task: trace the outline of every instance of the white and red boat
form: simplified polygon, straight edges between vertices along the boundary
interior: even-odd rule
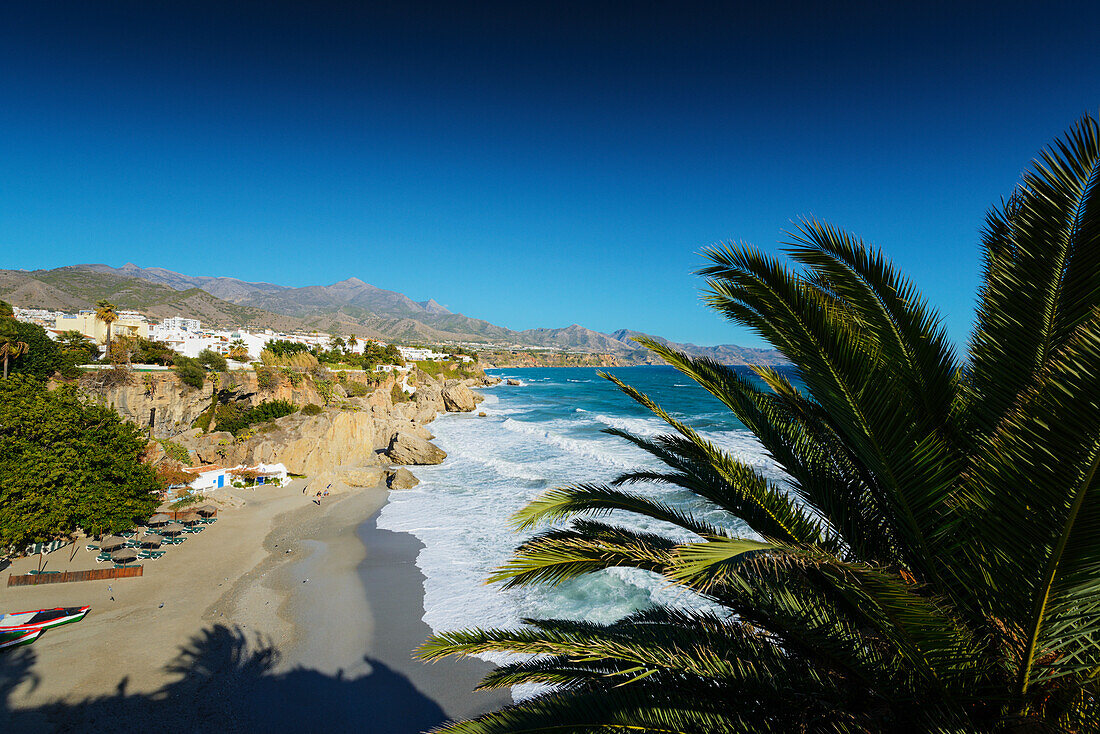
[[[0,649],[10,648],[29,644],[35,641],[42,633],[42,629],[33,629],[26,631],[17,631],[0,633]]]
[[[45,630],[79,621],[89,612],[90,606],[80,607],[61,607],[12,613],[0,614],[0,649],[31,643]]]

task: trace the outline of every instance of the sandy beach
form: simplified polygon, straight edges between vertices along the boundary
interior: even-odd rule
[[[471,692],[489,665],[463,659],[426,665],[412,659],[412,649],[430,634],[423,620],[423,579],[415,564],[419,543],[411,536],[377,529],[373,519],[386,500],[387,489],[350,489],[338,484],[319,507],[301,491],[309,480],[297,480],[284,487],[234,491],[216,523],[155,561],[146,561],[143,578],[20,587],[0,586],[0,611],[89,604],[93,607],[83,622],[48,632],[32,645],[0,654],[0,730],[7,732],[61,732],[149,724],[185,731],[253,731],[293,732],[359,730],[400,733],[425,731],[451,718],[468,716],[508,703],[508,694]],[[67,547],[47,556],[49,569],[70,570],[95,567],[94,554],[81,547],[71,564]],[[37,558],[19,560],[3,573],[23,573],[38,565]]]

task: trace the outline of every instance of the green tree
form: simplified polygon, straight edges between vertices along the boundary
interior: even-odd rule
[[[789,732],[1096,732],[1100,715],[1100,125],[1087,117],[1039,158],[1007,203],[990,213],[983,236],[984,276],[974,331],[964,361],[957,357],[936,313],[879,251],[828,225],[806,220],[791,242],[786,263],[743,244],[707,250],[707,301],[721,314],[766,338],[792,362],[803,387],[779,369],[758,368],[756,377],[646,341],[648,347],[725,403],[782,468],[788,480],[778,482],[726,452],[618,380],[619,388],[668,423],[670,433],[656,438],[609,430],[660,460],[667,468],[626,473],[608,485],[577,485],[549,491],[517,515],[520,527],[567,520],[569,525],[537,533],[493,579],[511,586],[556,583],[615,566],[643,569],[712,601],[716,612],[657,606],[609,625],[535,619],[519,630],[471,630],[440,635],[424,644],[423,657],[508,651],[539,656],[506,665],[487,676],[487,687],[546,682],[556,689],[514,706],[446,729],[458,732]],[[691,492],[697,512],[669,505],[634,485],[646,481]],[[612,512],[634,513],[681,533],[640,532],[600,520]]]
[[[98,355],[98,350],[93,341],[84,336],[80,331],[74,330],[62,331],[58,337],[57,342],[63,354],[75,364],[83,364],[94,360]]]
[[[84,400],[73,385],[63,385],[49,391],[42,380],[16,375],[0,383],[0,546],[21,546],[69,535],[79,528],[91,534],[126,530],[157,507],[159,485],[152,469],[139,461],[146,444],[139,428],[122,420],[114,410]]]
[[[35,324],[9,320],[0,320],[7,327],[14,328],[14,341],[28,345],[21,357],[10,362],[10,374],[20,374],[33,376],[42,379],[48,379],[65,366],[65,359],[58,344],[48,336],[44,328]]]
[[[106,340],[105,345],[106,349],[106,353],[109,357],[111,353],[112,331],[112,323],[118,319],[114,304],[104,299],[97,302],[95,313],[97,319],[103,321],[106,325]]]
[[[230,342],[229,347],[230,347],[228,355],[230,358],[239,361],[247,361],[249,358],[249,353],[247,345],[242,338],[236,338]]]
[[[294,342],[287,340],[270,340],[264,345],[264,349],[268,351],[276,357],[286,357],[294,354],[303,353],[309,351],[308,345],[298,342]]]
[[[196,359],[177,354],[173,359],[176,375],[180,382],[190,387],[197,389],[202,389],[204,385],[206,377],[206,372]]]
[[[220,372],[225,372],[228,368],[227,361],[223,355],[208,349],[204,349],[197,356],[197,362],[204,367],[213,371]]]
[[[19,331],[17,327],[18,322],[10,318],[1,318],[0,323],[0,358],[3,364],[2,379],[7,379],[9,371],[9,362],[26,354],[29,348],[27,343],[19,340]]]
[[[5,318],[14,318],[14,311],[12,305],[5,301],[0,300],[0,319]]]

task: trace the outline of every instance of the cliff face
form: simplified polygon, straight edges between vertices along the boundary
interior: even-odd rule
[[[172,438],[190,430],[193,424],[210,407],[215,390],[231,392],[230,400],[255,405],[263,401],[284,400],[300,406],[310,403],[322,405],[326,402],[316,382],[305,375],[297,386],[281,375],[276,385],[268,389],[260,389],[256,373],[249,371],[237,371],[218,375],[220,382],[216,385],[208,380],[200,390],[180,384],[173,371],[133,373],[129,384],[104,387],[86,386],[85,391],[95,399],[116,410],[124,418],[144,428],[151,427],[155,438]],[[393,383],[392,377],[388,377],[377,388],[370,386],[365,377],[358,373],[347,373],[347,381],[368,385],[372,392],[387,392],[385,400],[375,399],[373,404],[389,404],[388,393]],[[334,392],[342,399],[341,389]]]
[[[240,372],[221,378],[219,399],[255,405],[264,400],[283,399],[299,405],[325,403],[322,391],[330,394],[329,405],[313,416],[299,412],[249,428],[236,436],[225,431],[204,431],[191,425],[211,407],[216,391],[208,382],[201,391],[182,386],[172,373],[141,373],[130,384],[104,388],[87,388],[92,395],[144,428],[153,416],[152,436],[170,439],[188,450],[190,463],[230,465],[281,462],[292,473],[363,483],[365,474],[392,478],[393,472],[383,472],[381,466],[405,463],[429,463],[407,449],[408,437],[423,446],[426,456],[440,451],[426,442],[433,437],[425,426],[442,411],[471,411],[482,398],[469,390],[469,386],[496,384],[497,378],[442,381],[420,372],[415,377],[417,392],[411,400],[392,403],[394,381],[391,376],[364,395],[350,398],[339,383],[325,387],[306,376],[295,386],[285,380],[268,390],[259,390],[254,372]],[[348,372],[346,385],[367,384],[364,376]],[[150,458],[155,462],[167,459],[157,444],[151,445]],[[393,450],[397,436],[405,435],[402,451]]]

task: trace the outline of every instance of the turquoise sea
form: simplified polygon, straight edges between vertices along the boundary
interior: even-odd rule
[[[379,527],[413,534],[425,545],[416,562],[425,577],[425,621],[434,632],[477,626],[515,627],[523,617],[554,617],[609,622],[657,601],[695,606],[706,603],[646,573],[615,569],[552,588],[506,590],[483,583],[491,570],[505,562],[521,539],[510,523],[511,515],[544,490],[572,483],[609,481],[624,470],[660,464],[622,439],[602,433],[610,426],[648,435],[666,432],[666,425],[597,374],[595,368],[495,369],[490,374],[520,380],[521,386],[501,385],[481,391],[487,400],[478,408],[488,415],[448,414],[428,425],[449,458],[440,466],[413,469],[421,483],[416,489],[393,492],[379,519]],[[608,371],[652,397],[668,411],[744,461],[781,480],[781,476],[755,440],[722,404],[671,367],[612,368]],[[666,502],[707,512],[684,493],[655,485],[633,485],[633,491],[656,493]],[[611,516],[613,520],[656,531],[677,530],[662,523]],[[715,512],[709,519],[729,525],[729,518]]]

